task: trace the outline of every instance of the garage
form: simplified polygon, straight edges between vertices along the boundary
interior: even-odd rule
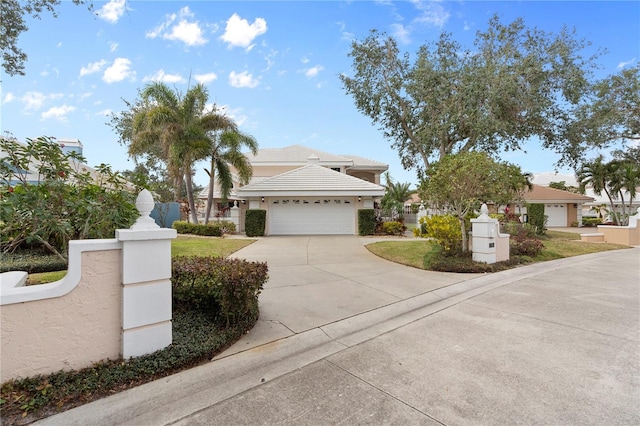
[[[269,234],[274,235],[353,235],[355,231],[355,197],[283,197],[268,199],[269,207]]]
[[[547,223],[547,227],[567,227],[567,210],[565,204],[546,204],[544,212],[548,219]]]

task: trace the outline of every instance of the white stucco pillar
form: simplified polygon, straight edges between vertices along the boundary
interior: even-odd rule
[[[171,240],[177,237],[177,231],[173,229],[160,228],[149,215],[154,205],[153,197],[146,189],[139,194],[136,204],[140,217],[130,229],[116,231],[116,238],[122,245],[122,355],[125,359],[154,352],[172,344],[172,326],[171,253]]]
[[[471,219],[472,227],[472,259],[477,262],[482,262],[491,264],[504,259],[497,259],[504,256],[504,254],[498,257],[499,232],[499,221],[488,216],[488,209],[486,203],[481,206],[481,215],[475,219]],[[506,242],[508,250],[508,239],[507,237]],[[506,257],[508,258],[508,251]]]

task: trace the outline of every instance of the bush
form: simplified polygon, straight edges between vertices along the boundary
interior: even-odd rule
[[[265,232],[266,220],[266,210],[256,209],[250,209],[246,211],[245,218],[245,232],[247,237],[264,236]]]
[[[358,232],[360,236],[373,235],[376,227],[376,215],[374,209],[359,209],[358,212]]]
[[[535,228],[536,235],[544,235],[546,231],[546,224],[547,218],[544,214],[544,204],[537,203],[533,204],[527,204],[528,223]]]
[[[41,250],[20,250],[12,253],[2,254],[0,257],[0,272],[15,271],[24,271],[30,274],[35,273],[50,272],[63,270],[67,270],[67,263],[54,254],[47,253]]]
[[[174,221],[172,227],[180,234],[191,234],[205,236],[211,236],[220,237],[225,234],[234,233],[236,232],[236,227],[234,223],[230,221],[224,221],[214,222],[207,224],[197,224],[184,221]]]
[[[424,222],[426,226],[426,236],[432,238],[441,246],[443,255],[447,256],[455,254],[459,252],[461,248],[462,237],[459,220],[455,216],[449,215],[438,215],[430,217],[425,217]]]
[[[0,149],[5,155],[0,162],[0,247],[4,254],[25,248],[43,248],[65,260],[70,240],[97,238],[113,238],[115,230],[130,227],[138,216],[134,203],[136,194],[129,191],[128,184],[119,173],[112,171],[109,166],[103,164],[95,168],[97,173],[91,174],[83,164],[85,159],[76,153],[64,154],[59,146],[48,138],[28,139],[26,146],[11,140],[0,136]],[[31,167],[35,170],[32,175],[25,171]]]
[[[237,323],[247,316],[255,315],[258,311],[258,296],[268,278],[268,271],[267,264],[263,262],[249,262],[245,260],[216,257],[181,256],[173,258],[172,271],[172,284],[174,303],[178,306],[198,309],[210,313],[220,321],[224,321],[227,326]]]
[[[509,241],[510,245],[510,254],[517,256],[527,256],[534,257],[541,253],[544,248],[543,242],[536,234],[536,230],[532,225],[515,223],[512,222],[505,225],[505,229],[511,236]]]
[[[385,234],[392,235],[402,235],[405,229],[403,224],[399,222],[393,221],[389,221],[391,222],[384,222],[383,225],[383,231]]]
[[[583,226],[588,227],[594,227],[598,225],[602,224],[602,219],[597,217],[583,217],[582,220]]]

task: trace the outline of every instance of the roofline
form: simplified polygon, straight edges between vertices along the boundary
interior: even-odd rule
[[[243,197],[255,197],[294,196],[314,197],[327,196],[384,196],[385,192],[385,189],[349,190],[274,190],[257,190],[243,191],[239,188],[238,192],[238,196]]]

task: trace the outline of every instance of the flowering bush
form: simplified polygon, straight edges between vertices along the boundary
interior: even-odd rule
[[[435,216],[421,218],[421,230],[423,223],[426,227],[426,232],[423,236],[434,239],[441,247],[443,255],[446,256],[456,254],[461,245],[462,237],[459,220],[455,217],[451,215],[437,215]]]

